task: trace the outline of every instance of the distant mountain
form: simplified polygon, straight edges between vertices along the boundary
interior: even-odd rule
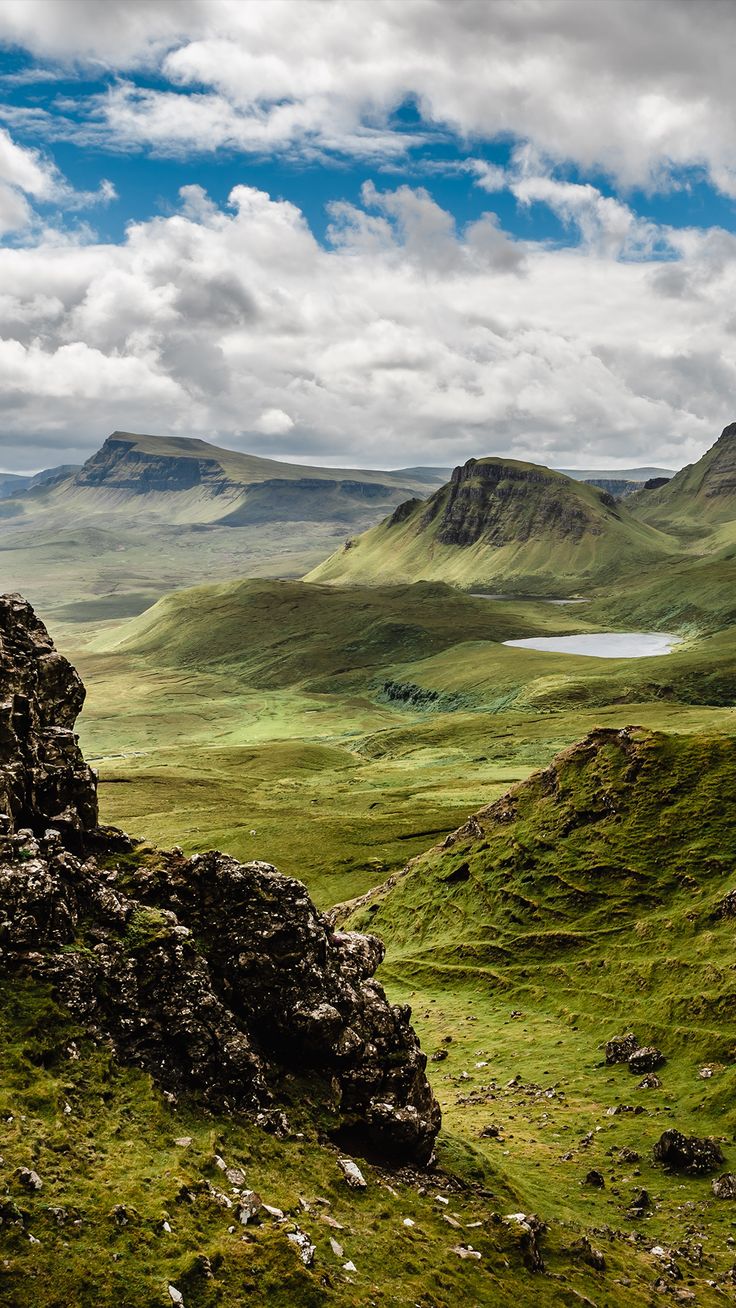
[[[632,510],[641,520],[681,536],[695,537],[713,532],[736,523],[736,422],[726,426],[717,442],[696,463],[686,466],[665,485],[651,490],[642,490],[631,502]]]
[[[558,469],[565,475],[575,480],[591,482],[599,485],[601,481],[622,480],[638,483],[643,483],[653,478],[665,477],[670,478],[675,475],[672,470],[653,467],[636,467],[625,469]]]
[[[454,469],[451,480],[424,502],[414,499],[399,506],[389,518],[340,550],[308,574],[307,581],[375,584],[424,580],[445,581],[464,588],[488,586],[531,593],[564,593],[667,555],[670,542],[654,530],[636,521],[612,495],[541,466],[485,457]]]
[[[167,590],[198,583],[247,576],[300,576],[332,551],[338,542],[375,524],[410,496],[425,497],[444,480],[443,472],[426,468],[396,472],[366,469],[321,468],[287,463],[223,449],[197,439],[160,437],[115,431],[82,467],[62,467],[11,483],[10,497],[0,500],[0,587],[27,593],[42,612],[77,622],[100,621],[139,612]]]
[[[76,472],[81,465],[67,464],[40,471],[35,474],[20,474],[0,473],[0,500],[12,498],[20,493],[64,478]]]
[[[416,475],[383,471],[322,468],[285,463],[216,447],[200,440],[114,432],[81,468],[54,470],[33,480],[18,499],[22,512],[45,510],[53,514],[71,513],[76,517],[124,512],[174,523],[220,523],[237,526],[268,521],[344,521],[346,525],[372,511],[374,520],[412,492],[424,493],[441,482],[441,475],[422,468]],[[28,491],[34,487],[42,489],[29,500]]]

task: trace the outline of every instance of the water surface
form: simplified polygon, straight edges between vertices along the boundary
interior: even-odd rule
[[[666,655],[681,642],[681,638],[669,633],[618,632],[602,632],[552,637],[537,637],[505,641],[504,645],[541,651],[554,652],[601,658],[639,658]]]

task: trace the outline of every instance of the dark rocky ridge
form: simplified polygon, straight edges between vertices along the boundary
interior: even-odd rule
[[[135,448],[135,439],[114,432],[76,474],[74,482],[77,487],[103,486],[107,488],[141,494],[152,492],[179,492],[205,485],[210,494],[216,495],[239,492],[243,488],[228,478],[219,462],[214,458],[201,458],[155,455]]]
[[[263,863],[242,864],[217,851],[187,860],[180,854],[147,850],[120,858],[126,837],[98,827],[94,776],[85,765],[72,728],[85,694],[76,672],[54,649],[46,630],[19,595],[0,599],[0,673],[4,702],[0,766],[6,810],[0,842],[0,975],[29,975],[48,983],[92,1036],[112,1039],[119,1056],[146,1068],[168,1089],[195,1091],[213,1106],[251,1112],[278,1123],[269,1084],[282,1069],[312,1069],[332,1082],[342,1126],[359,1132],[385,1154],[427,1163],[441,1119],[425,1075],[426,1062],[410,1023],[410,1009],[389,1004],[374,975],[384,950],[376,937],[334,930],[315,909],[303,885]]]
[[[600,508],[597,515],[579,493],[575,482],[546,469],[497,460],[481,461],[471,459],[454,470],[449,483],[430,498],[418,524],[423,530],[439,519],[435,540],[444,545],[471,546],[481,540],[495,547],[528,541],[546,533],[579,540],[587,533],[598,534],[601,530],[601,510],[615,508],[615,501],[611,495],[600,491]]]

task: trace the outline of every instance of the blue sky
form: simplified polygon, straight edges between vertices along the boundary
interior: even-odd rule
[[[681,463],[700,454],[733,415],[736,117],[730,56],[736,29],[734,10],[713,0],[696,7],[676,0],[603,0],[593,7],[573,0],[500,0],[480,7],[471,0],[252,0],[246,7],[229,0],[108,0],[0,0],[0,391],[5,421],[0,461],[10,469],[85,457],[114,426],[196,435],[280,457],[359,465],[454,461],[472,454],[499,453],[575,466]]]

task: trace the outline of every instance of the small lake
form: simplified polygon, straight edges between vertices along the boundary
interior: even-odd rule
[[[502,642],[508,646],[550,652],[609,659],[654,657],[667,654],[681,642],[681,637],[667,633],[615,632],[603,632],[553,637],[538,637]]]
[[[544,596],[520,595],[512,594],[476,592],[469,592],[470,597],[496,601],[519,602],[541,602],[556,605],[569,605],[587,603],[586,598],[551,598]]]

